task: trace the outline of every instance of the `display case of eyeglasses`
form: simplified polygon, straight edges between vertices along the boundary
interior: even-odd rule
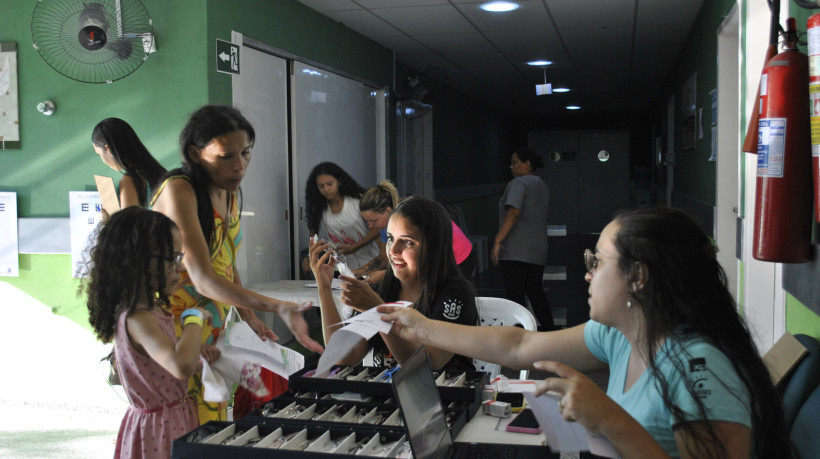
[[[353,366],[334,366],[326,377],[313,377],[315,368],[306,368],[289,376],[289,388],[294,391],[306,392],[311,391],[328,394],[341,392],[374,396],[392,397],[393,391],[390,381],[396,368]],[[448,402],[457,401],[469,402],[467,416],[469,420],[480,408],[482,388],[489,383],[488,373],[476,371],[442,370],[434,373],[440,397],[446,408]]]
[[[240,457],[249,459],[277,457],[320,457],[344,455],[355,455],[361,457],[409,457],[409,450],[404,429],[389,429],[375,430],[369,427],[352,428],[337,428],[320,425],[300,424],[261,424],[254,421],[243,419],[235,422],[211,421],[173,442],[172,458],[235,458]]]
[[[394,399],[391,381],[393,369],[374,367],[350,366],[336,366],[325,377],[314,377],[311,367],[291,375],[287,392],[269,401],[240,420],[232,423],[212,421],[174,441],[172,451],[173,458],[204,457],[323,457],[327,455],[352,455],[374,457],[406,457],[409,452],[405,429],[399,408]],[[442,371],[435,375],[451,434],[455,437],[480,407],[482,387],[488,382],[488,377],[484,372]]]

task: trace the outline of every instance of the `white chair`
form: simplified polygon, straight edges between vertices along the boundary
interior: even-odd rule
[[[481,326],[520,326],[527,330],[533,331],[537,330],[536,320],[527,308],[515,302],[503,298],[489,297],[476,297],[476,306]],[[491,381],[500,373],[501,366],[476,359],[473,360],[477,370],[489,372]],[[519,378],[523,380],[528,379],[529,374],[528,370],[521,370]]]

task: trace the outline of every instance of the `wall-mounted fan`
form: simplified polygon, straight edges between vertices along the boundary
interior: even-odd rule
[[[38,0],[32,17],[31,28],[34,47],[49,66],[68,78],[87,83],[109,83],[124,78],[136,70],[147,59],[153,43],[152,22],[140,0]]]

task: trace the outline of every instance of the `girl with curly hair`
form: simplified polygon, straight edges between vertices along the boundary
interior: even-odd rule
[[[196,406],[187,394],[187,379],[198,369],[200,352],[209,361],[216,360],[220,354],[218,348],[200,345],[200,335],[204,324],[211,320],[211,314],[201,308],[189,308],[183,314],[181,337],[177,339],[174,329],[174,318],[169,309],[169,297],[179,282],[183,255],[179,228],[164,215],[138,207],[129,207],[112,215],[98,230],[96,245],[90,250],[90,260],[86,268],[87,279],[84,284],[86,292],[90,323],[101,341],[107,343],[113,340],[117,371],[130,403],[118,432],[115,457],[170,457],[172,440],[197,427]]]
[[[323,162],[314,167],[308,178],[305,190],[307,222],[310,235],[327,233],[327,239],[334,244],[338,252],[344,254],[349,268],[356,270],[379,255],[379,248],[376,241],[379,236],[379,229],[369,229],[359,213],[359,202],[365,190],[345,171],[333,162]],[[310,269],[306,259],[302,262],[304,271]]]

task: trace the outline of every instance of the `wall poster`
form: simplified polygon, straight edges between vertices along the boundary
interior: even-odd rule
[[[18,81],[17,70],[17,44],[12,42],[0,43],[0,150],[20,149]]]

